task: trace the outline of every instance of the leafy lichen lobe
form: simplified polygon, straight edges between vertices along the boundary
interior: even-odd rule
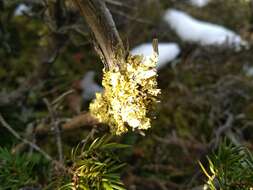
[[[158,59],[158,54],[154,51],[151,56],[147,57],[139,55],[129,55],[124,66],[119,69],[115,69],[107,71],[104,70],[104,74],[102,84],[105,89],[103,93],[97,93],[96,98],[90,105],[90,113],[100,120],[99,121],[109,125],[112,132],[118,135],[128,131],[128,128],[143,130],[151,127],[151,121],[148,115],[152,107],[157,101],[157,97],[161,90],[157,88],[157,72],[156,67]]]

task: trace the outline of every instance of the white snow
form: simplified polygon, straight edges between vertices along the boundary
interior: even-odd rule
[[[159,59],[157,68],[158,70],[164,67],[168,63],[174,60],[179,55],[180,51],[180,47],[175,43],[159,43],[158,46],[159,55]],[[134,55],[141,54],[145,56],[149,56],[152,54],[153,50],[153,48],[152,43],[146,43],[139,45],[131,50],[131,53]]]
[[[99,92],[102,92],[103,90],[103,88],[94,81],[95,72],[93,71],[89,71],[84,75],[83,79],[82,79],[80,84],[83,91],[82,94],[83,99],[87,101],[91,100],[91,99],[95,98],[95,94]]]
[[[193,5],[197,7],[203,7],[207,5],[211,0],[189,0],[189,2]]]
[[[15,9],[14,14],[16,16],[20,16],[24,14],[24,12],[28,12],[30,9],[27,5],[23,4],[21,4]]]
[[[243,70],[246,76],[251,77],[253,77],[253,66],[248,65],[244,65],[243,68]]]
[[[95,73],[94,71],[88,71],[84,76],[80,83],[80,84],[82,91],[82,96],[85,101],[88,101],[94,99],[97,92],[102,92],[103,88],[94,81]],[[159,43],[158,47],[159,51],[159,58],[158,69],[160,69],[165,66],[166,66],[166,64],[172,61],[177,57],[180,52],[180,50],[179,46],[175,43]],[[151,43],[146,43],[138,46],[131,50],[131,53],[135,55],[138,54],[142,54],[145,56],[149,56],[152,54],[153,48]]]
[[[228,47],[232,47],[236,50],[240,50],[242,45],[243,46],[248,47],[248,43],[247,42],[242,40],[241,37],[234,32],[222,26],[198,20],[183,12],[175,9],[168,9],[164,15],[164,19],[177,34],[181,39],[187,41],[201,44],[202,45],[219,45],[217,46],[225,45]]]

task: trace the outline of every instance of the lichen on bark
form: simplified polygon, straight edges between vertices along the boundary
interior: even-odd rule
[[[148,116],[153,104],[157,103],[157,97],[161,90],[157,88],[157,72],[156,67],[158,59],[158,54],[155,50],[151,56],[145,57],[141,55],[129,55],[125,64],[121,64],[120,68],[115,67],[115,68],[107,70],[104,69],[104,74],[102,84],[105,89],[103,93],[97,93],[96,98],[90,105],[90,111],[92,115],[99,119],[99,121],[109,125],[112,133],[119,135],[128,131],[128,129],[137,130],[135,129],[144,130],[151,127],[151,120]]]

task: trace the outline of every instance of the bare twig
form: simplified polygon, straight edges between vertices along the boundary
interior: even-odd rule
[[[63,130],[66,131],[75,129],[80,128],[84,126],[93,126],[101,123],[89,113],[84,113],[82,114],[81,114],[75,117],[68,122],[63,125]]]
[[[34,145],[36,141],[35,141],[36,139],[34,133],[34,127],[35,123],[31,123],[27,125],[26,130],[24,136],[26,139],[34,143]],[[16,145],[16,146],[12,148],[11,152],[14,154],[19,153],[25,150],[27,146],[30,147],[30,152],[34,151],[33,150],[33,148],[27,144],[23,142],[20,143]]]
[[[56,104],[57,103],[63,99],[65,97],[70,94],[74,93],[76,91],[72,89],[70,90],[69,90],[66,92],[65,92],[54,100],[52,101],[52,105]]]
[[[116,6],[124,7],[133,9],[135,7],[132,7],[129,5],[123,3],[119,1],[113,0],[105,0],[106,3]]]
[[[94,136],[96,132],[97,133],[98,132],[96,128],[92,128],[91,130],[85,138],[86,139],[84,139],[81,141],[82,145],[82,149],[84,149],[87,144],[89,140],[94,140]]]
[[[43,99],[45,103],[47,106],[51,119],[52,124],[55,134],[57,146],[58,153],[59,157],[59,160],[62,164],[63,160],[63,151],[62,147],[61,132],[59,128],[59,121],[57,121],[57,116],[55,112],[55,111],[52,106],[46,98]]]
[[[90,127],[99,124],[101,123],[97,120],[97,119],[93,117],[88,113],[83,113],[71,119],[67,122],[61,126],[61,130],[64,132],[76,130],[82,128],[88,129],[89,130],[93,127]],[[39,136],[43,136],[49,134],[51,131],[52,130],[44,125],[38,125],[35,130],[35,134]]]
[[[153,23],[146,19],[140,18],[136,16],[134,16],[127,14],[122,11],[114,9],[110,9],[112,13],[114,13],[126,18],[130,20],[145,24],[153,24]]]
[[[94,132],[97,130],[96,126],[101,123],[97,120],[97,119],[93,117],[88,113],[83,113],[71,119],[58,119],[58,123],[62,123],[66,122],[61,126],[61,132],[65,132],[77,130],[81,128],[83,129],[90,130]],[[33,127],[35,128],[31,131],[28,126],[26,132],[26,138],[30,138],[33,136],[34,136],[36,141],[37,138],[36,137],[45,136],[49,135],[52,131],[51,127],[48,126],[44,124],[40,123],[37,127]],[[11,152],[16,153],[24,151],[28,145],[28,144],[22,142],[18,144],[11,150],[13,151]],[[70,121],[66,121],[68,122],[65,121],[68,120]]]
[[[115,24],[110,13],[105,4],[104,0],[74,0],[74,2],[79,9],[81,13],[85,19],[88,25],[91,29],[95,37],[97,43],[98,49],[97,47],[97,52],[100,56],[101,60],[111,69],[116,68],[120,68],[121,64],[124,64],[125,60],[125,55],[126,55],[124,46],[116,28]]]
[[[67,168],[63,165],[64,164],[55,160],[48,154],[38,146],[25,138],[21,137],[5,120],[2,115],[1,113],[0,115],[0,122],[3,126],[5,128],[15,137],[19,140],[26,144],[27,144],[32,147],[32,148],[38,152],[58,168],[70,174],[74,173],[73,172],[70,168]]]
[[[216,130],[215,135],[216,138],[213,140],[215,140],[214,142],[214,146],[217,147],[220,140],[221,135],[232,128],[233,126],[234,121],[234,117],[233,115],[229,113],[228,116],[228,117],[224,125],[221,126]]]
[[[12,135],[26,144],[27,144],[40,153],[48,160],[51,161],[53,161],[52,157],[40,148],[40,147],[26,139],[26,138],[21,137],[5,120],[2,115],[1,113],[0,115],[0,122],[4,128],[6,128]]]

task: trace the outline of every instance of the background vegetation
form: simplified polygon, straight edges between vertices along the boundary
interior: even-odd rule
[[[246,176],[242,181],[248,185],[234,184],[233,189],[248,189],[252,186],[252,155],[244,153],[240,158],[234,152],[241,151],[241,146],[247,147],[250,152],[253,148],[253,88],[252,77],[247,74],[248,68],[253,66],[253,52],[252,48],[238,52],[232,50],[213,47],[204,47],[183,42],[175,34],[162,20],[162,14],[168,8],[174,7],[185,11],[198,18],[225,26],[237,32],[252,45],[253,41],[253,7],[250,1],[238,0],[214,0],[207,6],[200,9],[189,5],[186,1],[162,0],[145,0],[107,1],[107,5],[111,12],[124,42],[129,45],[129,49],[141,43],[150,41],[156,36],[160,42],[177,42],[183,48],[175,66],[168,66],[159,72],[159,87],[163,90],[155,112],[152,127],[145,135],[130,132],[120,137],[112,137],[110,145],[103,155],[99,150],[88,149],[97,137],[101,137],[109,131],[106,126],[93,121],[87,116],[89,102],[83,100],[81,94],[80,81],[85,73],[93,69],[96,73],[95,80],[100,84],[103,65],[93,49],[92,38],[86,25],[71,1],[56,0],[52,1],[2,0],[0,4],[0,109],[1,116],[0,131],[0,189],[56,189],[80,180],[85,181],[86,175],[80,175],[76,180],[74,173],[84,164],[96,163],[98,167],[93,171],[108,171],[109,166],[121,166],[121,162],[127,165],[119,167],[115,175],[105,177],[116,186],[122,187],[121,179],[127,189],[149,190],[182,189],[201,189],[208,179],[198,163],[199,160],[210,177],[217,171],[219,176],[223,171],[219,168],[222,160],[233,158],[228,170],[232,169],[232,174],[238,173]],[[82,151],[77,151],[77,160],[71,157],[71,150],[86,141],[86,155],[82,155]],[[15,16],[14,12],[21,3],[26,3],[30,11],[19,16]],[[224,189],[229,189],[221,179],[225,176],[218,177],[218,182],[212,183]],[[241,165],[246,159],[249,164],[247,176]],[[110,189],[111,184],[107,181],[98,188]],[[22,139],[26,139],[39,147],[29,146]],[[93,180],[84,183],[92,187]],[[224,136],[232,145],[227,142],[222,144]],[[121,144],[132,145],[126,148]],[[237,177],[230,174],[232,180]],[[10,128],[15,132],[10,134]],[[205,158],[210,154],[210,160]]]

